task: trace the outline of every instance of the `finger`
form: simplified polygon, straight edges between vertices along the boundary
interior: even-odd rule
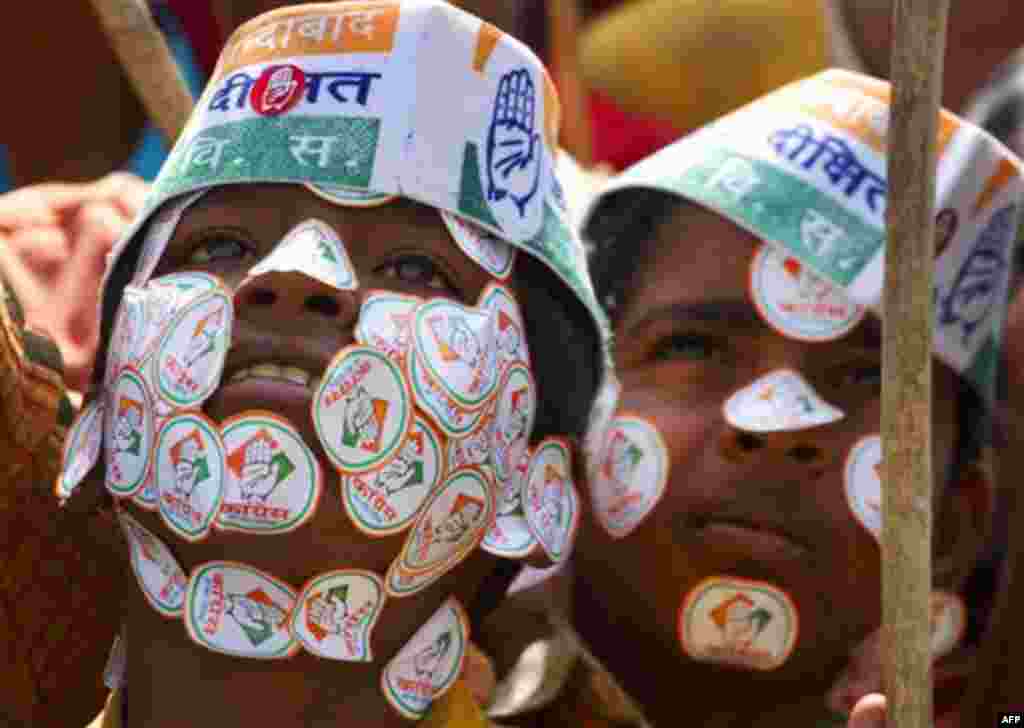
[[[532,135],[534,131],[535,124],[536,89],[532,79],[528,73],[524,72],[526,91],[526,95],[524,99],[524,127],[528,133]]]
[[[73,183],[46,183],[19,188],[0,196],[0,228],[11,230],[26,226],[45,225],[59,225],[64,213],[90,199],[89,185]]]
[[[847,728],[884,728],[886,717],[886,699],[882,694],[872,693],[861,698],[854,707]]]
[[[51,285],[70,258],[70,237],[60,228],[55,226],[21,227],[7,237],[7,247],[26,273],[39,279],[41,285]]]
[[[93,183],[91,191],[95,194],[96,198],[112,203],[123,216],[131,220],[138,214],[143,207],[149,190],[149,185],[139,177],[133,174],[125,172],[114,172]]]
[[[511,94],[511,83],[510,76],[506,75],[500,79],[496,99],[493,118],[493,123],[496,125],[506,123],[509,117],[509,98]]]

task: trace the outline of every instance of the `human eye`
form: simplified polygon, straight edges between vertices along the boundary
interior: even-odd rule
[[[696,332],[679,332],[661,338],[656,341],[650,352],[650,358],[656,361],[690,361],[695,362],[708,361],[722,354],[724,349],[721,343],[712,336]]]
[[[447,274],[438,263],[428,256],[420,254],[403,254],[394,256],[391,260],[375,268],[375,272],[387,278],[394,279],[402,284],[416,288],[457,293],[456,288]]]
[[[232,266],[241,263],[252,251],[252,244],[240,231],[217,229],[203,232],[193,237],[190,243],[187,261],[188,265],[203,266]]]

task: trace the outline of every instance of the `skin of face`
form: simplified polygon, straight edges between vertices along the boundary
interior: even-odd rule
[[[575,556],[578,595],[587,606],[575,614],[581,632],[646,707],[656,725],[679,714],[678,685],[689,685],[686,714],[696,716],[757,710],[808,695],[821,695],[851,649],[880,622],[880,550],[872,536],[854,519],[844,494],[843,469],[850,448],[859,438],[880,431],[880,323],[870,314],[847,336],[832,342],[806,343],[784,338],[761,320],[748,293],[751,261],[759,241],[721,216],[683,203],[656,232],[644,264],[634,274],[628,298],[615,323],[616,363],[623,388],[617,411],[643,414],[661,431],[669,452],[669,480],[661,501],[630,536],[613,541],[596,522],[588,498],[583,498],[585,518]],[[680,604],[702,578],[731,576],[767,582],[789,594],[799,612],[799,638],[790,659],[774,671],[758,673],[694,662],[684,655],[676,633]],[[824,399],[846,412],[840,422],[799,432],[759,436],[757,445],[749,445],[723,421],[722,404],[731,394],[767,373],[784,367],[799,371]],[[934,365],[934,471],[939,489],[954,460],[957,437],[956,380],[951,371],[939,364]],[[736,705],[737,688],[751,699]]]

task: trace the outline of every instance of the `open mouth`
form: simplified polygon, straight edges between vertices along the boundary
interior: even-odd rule
[[[315,374],[306,368],[292,364],[285,364],[278,362],[259,362],[236,370],[229,375],[225,377],[225,384],[236,384],[251,380],[269,380],[280,383],[286,383],[305,388],[313,392],[318,388],[322,379],[322,371]]]

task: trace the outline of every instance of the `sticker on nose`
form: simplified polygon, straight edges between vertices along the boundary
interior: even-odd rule
[[[967,612],[963,601],[956,593],[937,590],[930,595],[930,647],[933,660],[937,660],[953,651],[959,644],[966,630],[967,622]]]
[[[855,519],[880,543],[883,525],[882,514],[882,482],[881,478],[882,444],[880,435],[874,434],[862,438],[853,445],[847,457],[844,469],[844,485],[847,502]]]
[[[337,185],[318,183],[306,183],[305,186],[316,195],[334,204],[344,207],[360,207],[365,208],[381,206],[398,199],[397,195],[368,191]]]
[[[118,510],[118,518],[128,544],[132,569],[145,598],[153,608],[161,614],[168,617],[180,617],[183,613],[188,580],[187,576],[166,545],[123,510]]]
[[[462,252],[491,275],[500,280],[506,280],[510,274],[515,260],[515,248],[481,227],[444,210],[440,210],[440,214],[453,239]]]
[[[480,297],[478,307],[494,311],[496,344],[499,360],[504,368],[516,362],[521,362],[529,366],[530,358],[521,311],[512,293],[502,285],[493,283],[485,288]]]
[[[653,423],[640,416],[624,414],[612,419],[606,433],[605,440],[597,460],[597,466],[591,475],[591,500],[597,520],[613,538],[622,538],[630,534],[653,510],[663,496],[667,483],[670,463],[666,443]]]
[[[87,404],[77,416],[68,430],[63,451],[63,464],[55,484],[55,494],[62,500],[70,498],[77,487],[98,462],[103,439],[104,404],[102,399],[95,399]]]
[[[443,299],[435,299],[423,304],[417,309],[414,321],[414,336],[415,348],[426,371],[458,406],[468,410],[474,410],[486,405],[496,390],[499,375],[496,356],[495,317],[491,311],[468,307]]]
[[[733,394],[724,404],[723,411],[726,423],[739,430],[756,433],[797,431],[833,423],[843,418],[845,414],[837,408],[824,401],[804,378],[795,371],[784,369],[771,372]]]
[[[567,444],[559,438],[547,438],[537,446],[533,455],[523,491],[522,506],[528,526],[548,557],[556,563],[566,558],[571,551],[579,518],[578,496],[572,481],[571,455]]]
[[[290,627],[293,635],[307,651],[324,658],[352,662],[372,662],[371,635],[386,597],[383,582],[375,573],[359,570],[340,570],[321,575],[310,581],[299,594],[292,614]]]
[[[222,503],[224,492],[224,449],[218,426],[202,414],[189,412],[170,418],[161,429],[157,438],[155,466],[160,515],[168,527],[183,539],[198,542],[207,536]]]
[[[403,569],[412,574],[441,570],[448,571],[463,559],[482,539],[494,516],[494,497],[488,477],[483,471],[471,467],[453,472],[424,504],[398,558]]]
[[[506,558],[522,558],[530,555],[538,544],[530,529],[524,516],[520,513],[498,515],[481,544],[481,548],[491,554]]]
[[[141,487],[151,463],[154,439],[154,417],[152,400],[141,374],[131,367],[124,367],[118,377],[105,408],[105,426],[104,439],[106,462],[106,484],[109,491],[117,496],[130,496]]]
[[[462,438],[475,430],[486,413],[486,407],[472,411],[464,409],[455,402],[426,370],[420,362],[420,356],[413,350],[407,360],[415,403],[448,438]]]
[[[682,648],[694,660],[755,670],[766,671],[776,669],[786,662],[795,647],[799,626],[796,606],[785,592],[767,583],[735,578],[713,577],[700,582],[686,597],[680,609],[678,629]]]
[[[492,448],[494,467],[499,487],[504,488],[505,482],[519,480],[516,469],[528,447],[534,424],[537,406],[536,384],[529,368],[522,363],[515,363],[508,369],[498,393],[492,437]]]
[[[464,610],[455,598],[449,598],[419,629],[387,665],[381,675],[381,688],[390,705],[403,716],[412,720],[418,720],[424,716],[433,701],[446,693],[461,672],[467,643],[469,638],[469,622]]]
[[[355,331],[356,342],[376,349],[386,354],[399,365],[403,366],[410,350],[413,314],[415,307],[424,301],[418,297],[388,292],[373,291],[367,295],[361,307]]]
[[[810,270],[795,257],[771,244],[763,244],[755,254],[751,264],[750,281],[751,297],[762,318],[774,329],[788,338],[802,341],[821,342],[838,339],[850,332],[864,317],[867,309],[850,301],[841,290]]]
[[[373,471],[342,477],[342,494],[346,512],[360,531],[372,536],[384,536],[402,531],[409,527],[427,497],[443,479],[445,473],[442,438],[425,419],[417,415],[413,428],[395,456],[383,466]]]
[[[355,290],[358,286],[355,269],[341,239],[330,225],[319,220],[311,219],[300,223],[289,232],[268,255],[248,272],[245,283],[261,276],[273,273],[299,273],[337,290]]]
[[[332,463],[344,474],[362,473],[384,465],[397,453],[412,427],[414,418],[410,391],[400,368],[384,354],[368,347],[355,345],[344,348],[328,367],[312,401],[312,416],[318,437]]]
[[[189,637],[198,644],[213,651],[232,656],[265,659],[290,658],[302,648],[289,629],[290,616],[296,600],[296,593],[290,586],[254,568],[235,562],[206,562],[195,569],[189,581],[186,598],[185,621]]]
[[[307,522],[315,513],[323,487],[323,477],[319,463],[296,429],[285,419],[270,412],[247,412],[222,422],[221,431],[226,454],[225,487],[224,498],[215,521],[215,527],[224,530],[269,534],[289,532]]]
[[[227,352],[231,338],[233,311],[231,300],[222,292],[216,291],[206,294],[190,304],[171,322],[158,347],[155,363],[158,393],[169,403],[178,408],[197,407],[208,398],[219,385]]]

